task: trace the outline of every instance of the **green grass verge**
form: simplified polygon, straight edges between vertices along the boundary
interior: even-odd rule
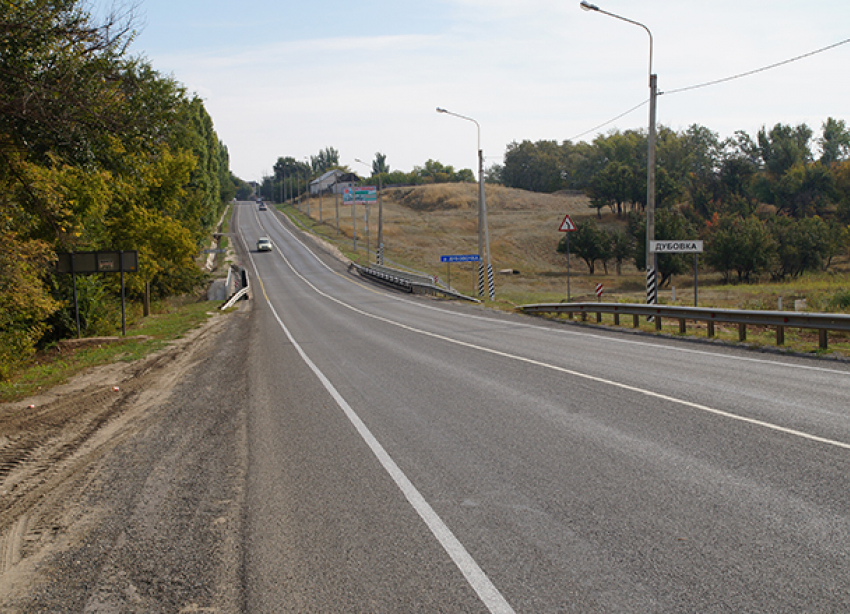
[[[91,367],[122,361],[130,362],[144,357],[162,348],[171,342],[182,337],[189,331],[201,325],[215,313],[221,305],[221,301],[206,301],[185,303],[180,301],[170,301],[156,305],[155,313],[145,318],[140,318],[128,329],[126,338],[97,345],[61,350],[57,347],[41,352],[28,364],[14,373],[8,380],[0,383],[0,402],[17,401],[67,381],[75,375]]]

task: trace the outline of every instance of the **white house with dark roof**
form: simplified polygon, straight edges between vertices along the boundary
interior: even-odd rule
[[[361,180],[355,173],[348,173],[335,169],[325,173],[318,178],[309,183],[311,195],[317,195],[321,193],[342,194],[345,188],[350,188],[355,186]]]

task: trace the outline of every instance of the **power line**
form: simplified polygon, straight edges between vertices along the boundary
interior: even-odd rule
[[[850,42],[850,38],[844,40],[810,52],[779,62],[766,66],[732,76],[704,83],[671,90],[658,93],[658,95],[679,93],[711,86],[727,82],[766,71],[775,68],[792,63],[841,46]],[[647,99],[638,105],[603,123],[582,133],[568,139],[570,141],[577,139],[610,124],[644,106],[650,101]]]
[[[710,86],[749,76],[775,68],[818,54],[827,51],[845,44],[850,43],[850,38],[820,49],[773,64],[760,68],[724,78],[696,85],[685,87],[663,92],[665,94],[674,94]]]
[[[650,101],[647,99],[634,107],[607,121],[601,124],[569,139],[567,140],[572,141],[598,129],[610,124],[627,115],[642,107]]]

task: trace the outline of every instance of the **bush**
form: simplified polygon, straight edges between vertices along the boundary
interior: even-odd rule
[[[850,310],[850,290],[838,290],[829,301],[829,308],[833,311],[843,311]]]

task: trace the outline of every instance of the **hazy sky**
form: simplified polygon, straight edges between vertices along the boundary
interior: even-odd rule
[[[355,158],[370,162],[379,150],[393,169],[407,171],[431,158],[456,168],[477,169],[477,131],[473,123],[435,112],[437,106],[477,119],[488,166],[502,161],[508,143],[525,140],[590,140],[603,131],[647,128],[647,104],[599,130],[591,130],[648,99],[649,37],[643,28],[579,8],[579,0],[379,0],[307,2],[303,0],[139,0],[140,32],[130,52],[147,57],[158,71],[172,75],[202,99],[230,153],[232,171],[245,180],[260,179],[281,155],[301,159],[333,146],[353,172],[369,173]],[[679,130],[697,122],[725,137],[740,129],[753,134],[763,125],[807,123],[818,134],[827,116],[850,121],[850,43],[749,77],[677,94],[673,90],[721,79],[791,59],[850,38],[850,2],[844,0],[604,0],[595,3],[601,8],[647,25],[654,37],[654,68],[662,94],[658,101],[658,123]]]

